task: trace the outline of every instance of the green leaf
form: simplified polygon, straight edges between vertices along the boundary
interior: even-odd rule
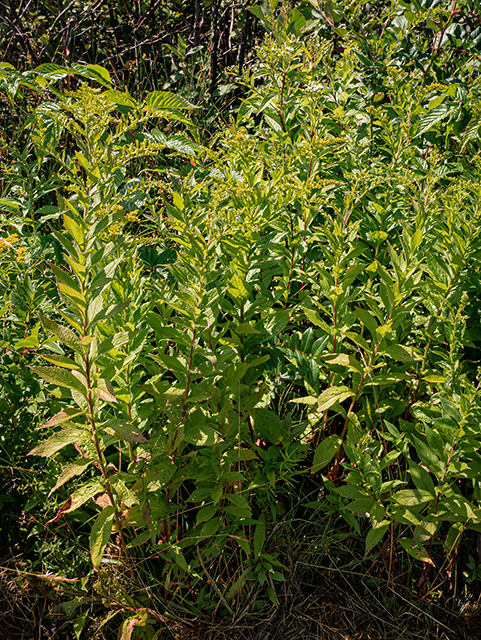
[[[422,356],[415,351],[413,347],[402,345],[393,345],[383,349],[380,353],[386,355],[395,360],[399,360],[408,363],[418,361],[422,361]]]
[[[196,521],[196,526],[203,522],[207,522],[209,520],[214,517],[218,509],[217,505],[206,505],[199,510],[197,514]]]
[[[160,354],[150,356],[160,365],[166,369],[172,371],[178,371],[183,373],[187,373],[187,369],[185,365],[176,357],[165,354],[160,353]]]
[[[320,413],[325,411],[332,406],[341,402],[350,397],[354,396],[354,392],[346,386],[342,386],[338,387],[334,386],[327,389],[318,397],[316,411]]]
[[[409,465],[411,477],[417,489],[424,490],[428,491],[433,496],[435,496],[434,484],[432,479],[429,473],[417,463],[409,460]]]
[[[462,144],[461,151],[463,151],[467,143],[478,135],[479,128],[481,127],[481,115],[477,115],[472,117],[465,129],[461,137]]]
[[[120,313],[126,309],[130,305],[131,301],[127,301],[112,305],[102,310],[89,322],[89,326],[93,326],[99,322],[99,321],[108,319]]]
[[[271,310],[264,316],[263,320],[264,328],[271,336],[275,336],[285,329],[289,321],[290,311],[281,309],[277,309],[275,310]]]
[[[97,351],[97,357],[105,354],[126,344],[134,338],[134,332],[120,332],[108,337],[99,344]]]
[[[443,120],[446,116],[449,110],[449,106],[444,104],[434,108],[425,115],[418,121],[417,126],[416,136],[419,136],[428,131]]]
[[[263,408],[255,409],[254,422],[255,432],[268,442],[273,444],[277,444],[282,440],[284,431],[283,428],[283,424],[279,417],[273,411]]]
[[[346,506],[346,510],[347,509],[354,512],[354,513],[358,513],[369,514],[373,506],[377,502],[373,498],[369,497],[363,497],[354,500]]]
[[[324,439],[318,446],[314,455],[313,464],[311,470],[312,474],[316,473],[321,469],[326,466],[339,451],[342,444],[342,438],[338,435],[334,434]]]
[[[75,361],[68,357],[55,354],[56,355],[50,355],[40,354],[41,357],[48,362],[62,368],[66,368],[72,370],[81,370],[81,367]]]
[[[423,376],[423,380],[429,383],[436,384],[443,384],[446,382],[446,378],[444,376],[438,375],[426,375],[428,376]]]
[[[84,235],[82,227],[70,216],[66,212],[63,215],[63,220],[65,228],[66,228],[80,247],[84,244]]]
[[[370,497],[369,496],[366,490],[360,487],[352,485],[344,485],[340,487],[333,487],[332,490],[343,497],[350,499],[354,499],[366,497]]]
[[[428,516],[428,518],[423,520],[420,524],[415,527],[413,535],[413,539],[412,546],[417,547],[429,541],[433,536],[436,532],[440,523],[440,522],[430,518],[433,518],[433,516]]]
[[[250,518],[252,514],[250,508],[244,508],[233,505],[224,507],[225,512],[230,514],[236,517],[241,519]]]
[[[131,424],[122,420],[113,418],[107,421],[103,426],[106,432],[116,436],[119,440],[129,442],[147,442],[147,438],[136,428]]]
[[[377,336],[378,322],[370,312],[364,309],[356,308],[356,314],[361,321],[366,327],[372,335],[373,339],[377,341]]]
[[[381,520],[375,527],[371,528],[366,537],[365,544],[365,555],[367,555],[375,545],[377,545],[383,537],[390,524],[390,520]]]
[[[104,378],[99,378],[96,382],[95,387],[92,388],[92,392],[98,397],[102,400],[109,402],[118,403],[112,384],[108,379]]]
[[[455,522],[450,528],[446,536],[444,544],[444,548],[449,555],[460,543],[465,529],[464,523],[460,522]]]
[[[115,511],[114,507],[110,505],[104,508],[97,518],[91,529],[90,542],[90,553],[93,566],[97,569],[100,567],[103,553],[111,534]]]
[[[304,308],[303,310],[305,314],[312,324],[321,328],[329,335],[332,335],[333,332],[331,327],[323,320],[320,318],[319,314],[315,310],[308,308]]]
[[[77,442],[82,442],[89,438],[90,434],[87,430],[73,427],[69,427],[65,429],[57,432],[31,450],[27,455],[36,455],[44,457],[50,457],[67,445]]]
[[[211,497],[215,505],[218,505],[223,495],[223,487],[220,485],[215,485],[212,490],[211,493]]]
[[[81,635],[85,625],[88,619],[90,611],[88,608],[84,613],[77,617],[73,623],[74,633],[75,631],[76,640],[80,640]]]
[[[30,367],[36,374],[47,382],[53,384],[78,391],[85,394],[86,392],[85,387],[78,378],[73,375],[70,371],[56,367],[36,366]]]
[[[236,302],[240,304],[248,298],[251,292],[251,287],[245,281],[245,280],[236,274],[231,277],[229,285],[228,292]]]
[[[82,458],[78,460],[69,464],[64,468],[59,476],[55,485],[49,492],[48,497],[49,497],[60,487],[72,478],[82,474],[85,469],[93,462],[88,459]]]
[[[183,110],[196,108],[195,106],[183,98],[181,96],[164,91],[155,91],[148,94],[145,100],[146,105],[150,108],[156,110]]]
[[[413,442],[417,453],[422,463],[433,473],[439,472],[440,473],[444,471],[444,464],[440,461],[444,456],[443,443],[439,436],[432,438],[431,446],[415,436],[411,436]]]
[[[412,544],[413,541],[412,538],[399,538],[398,541],[401,545],[408,553],[419,561],[435,566],[433,562],[425,548],[421,546],[413,547]]]
[[[39,316],[44,329],[57,336],[64,345],[80,353],[84,352],[80,343],[80,339],[72,330],[57,323],[40,314]]]
[[[41,428],[46,428],[58,425],[59,424],[64,423],[76,417],[84,414],[84,412],[79,410],[75,408],[67,408],[62,411],[56,414],[45,423]]]
[[[254,559],[258,559],[262,551],[264,544],[266,535],[265,516],[266,515],[262,514],[255,528],[253,540],[253,545]]]
[[[112,84],[111,80],[110,75],[107,70],[103,67],[99,65],[92,64],[84,65],[77,63],[72,63],[71,68],[76,74],[90,79],[96,81],[104,87],[111,88]]]
[[[242,509],[245,509],[249,510],[250,508],[247,499],[243,496],[239,494],[226,494],[225,497],[226,498],[234,505]]]
[[[414,489],[415,490],[405,489],[407,490],[402,490],[393,495],[391,498],[399,504],[405,506],[419,506],[435,500],[435,498],[431,492],[426,490]]]
[[[138,107],[138,103],[132,98],[128,92],[123,92],[116,90],[110,90],[103,93],[102,97],[118,105],[120,105],[134,108]]]

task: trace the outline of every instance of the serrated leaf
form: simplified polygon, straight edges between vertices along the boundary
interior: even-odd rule
[[[98,347],[97,352],[97,356],[103,355],[114,349],[118,349],[119,347],[124,345],[128,343],[134,336],[134,332],[121,332],[109,337],[102,341]]]
[[[61,473],[57,479],[55,486],[49,491],[48,497],[50,497],[55,491],[69,480],[74,477],[78,476],[91,464],[91,460],[82,458],[74,462],[69,464],[63,469]]]
[[[82,354],[83,352],[82,346],[80,344],[80,338],[70,329],[59,324],[54,321],[49,319],[41,314],[39,314],[40,319],[44,329],[57,336],[64,345]]]
[[[71,427],[68,428],[57,432],[31,450],[27,455],[36,455],[44,457],[50,457],[60,450],[64,447],[75,442],[81,442],[91,435],[87,430]]]
[[[463,151],[467,143],[472,139],[476,137],[481,126],[481,116],[477,115],[472,117],[465,129],[461,137],[462,143],[461,151]]]
[[[123,92],[116,90],[110,90],[103,93],[102,97],[116,104],[129,107],[135,108],[139,105],[133,97],[127,92]]]
[[[67,370],[55,367],[37,366],[32,366],[31,369],[39,376],[47,382],[53,384],[70,389],[85,393],[85,387],[75,375]]]
[[[331,327],[323,320],[321,319],[319,315],[315,310],[308,308],[304,308],[303,310],[306,316],[310,321],[313,324],[323,329],[328,335],[332,335],[333,332]]]
[[[145,100],[146,105],[150,108],[156,110],[179,110],[192,109],[196,107],[183,98],[181,96],[164,91],[155,91],[148,94]]]
[[[428,131],[443,120],[449,112],[450,108],[448,105],[443,104],[439,106],[434,108],[426,114],[418,121],[417,126],[416,136],[419,136]]]

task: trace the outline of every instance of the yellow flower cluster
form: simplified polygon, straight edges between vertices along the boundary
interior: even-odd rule
[[[23,264],[25,261],[25,255],[27,251],[26,247],[18,247],[14,246],[20,242],[18,234],[14,233],[4,238],[0,238],[0,253],[5,252],[12,250],[16,253],[16,260],[18,264]]]
[[[19,240],[19,238],[17,234],[13,234],[5,238],[0,238],[0,252],[3,251],[14,248],[14,246]]]
[[[27,248],[25,247],[19,247],[17,251],[17,255],[16,259],[18,264],[24,264],[25,262],[25,253],[27,252]]]
[[[119,220],[108,227],[108,231],[103,232],[100,236],[103,240],[107,240],[110,238],[118,236],[126,225],[131,222],[137,222],[139,219],[139,210],[134,210],[128,212]],[[123,208],[119,205],[114,205],[108,213],[113,213],[118,211]]]

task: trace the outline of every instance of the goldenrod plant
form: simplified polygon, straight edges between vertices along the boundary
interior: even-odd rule
[[[13,348],[23,349],[41,382],[43,430],[30,455],[47,458],[49,471],[29,508],[33,514],[43,499],[45,527],[73,521],[90,572],[81,589],[91,584],[112,618],[123,616],[118,637],[158,637],[163,629],[205,613],[234,617],[277,606],[298,554],[312,568],[324,553],[334,571],[338,545],[347,547],[353,563],[371,562],[394,591],[403,570],[420,597],[452,597],[461,586],[454,577],[457,563],[464,568],[466,594],[479,576],[476,542],[481,531],[479,421],[481,409],[478,300],[480,263],[479,91],[477,47],[468,33],[461,66],[455,67],[457,10],[434,3],[386,5],[368,30],[355,27],[366,10],[363,3],[312,2],[295,8],[272,1],[249,9],[269,32],[239,82],[246,94],[236,113],[210,146],[202,146],[190,116],[195,107],[182,97],[157,90],[138,100],[116,88],[105,68],[91,66],[73,69],[85,81],[74,91],[59,90],[56,83],[73,72],[70,68],[42,66],[37,84],[51,92],[26,121],[36,161],[19,160],[1,204],[7,210],[0,242],[2,274],[20,308],[25,289],[25,316],[5,316],[5,328],[35,325]],[[90,603],[81,595],[73,608],[78,638],[86,627]],[[42,174],[50,186],[35,199],[33,185]],[[24,276],[14,293],[10,269]],[[49,282],[36,294],[38,280]],[[7,334],[1,346],[12,350]]]

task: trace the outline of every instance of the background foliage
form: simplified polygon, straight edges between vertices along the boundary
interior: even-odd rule
[[[101,633],[92,620],[103,610],[102,626],[118,629],[119,638],[153,638],[169,629],[186,637],[192,620],[206,613],[234,620],[257,611],[265,613],[287,599],[292,582],[318,581],[324,569],[392,593],[385,601],[395,616],[409,602],[438,616],[436,607],[467,608],[479,593],[480,488],[479,283],[479,127],[479,19],[471,2],[452,3],[309,3],[238,6],[219,3],[175,13],[172,4],[154,3],[127,14],[125,5],[109,6],[109,30],[128,15],[138,34],[160,16],[169,24],[194,24],[189,36],[162,50],[164,66],[154,64],[147,84],[104,67],[108,28],[88,49],[73,29],[87,9],[76,3],[50,20],[64,21],[70,44],[36,39],[36,59],[0,66],[6,110],[13,109],[24,128],[3,149],[0,250],[2,289],[2,504],[0,527],[12,550],[22,550],[33,566],[74,581],[64,610],[77,635]],[[209,67],[213,84],[213,41],[221,47],[229,14],[230,36],[238,38],[236,103],[214,127],[205,112],[231,92],[214,89],[204,110],[207,32],[198,20],[200,10],[211,19]],[[241,51],[247,18],[267,33],[245,66]],[[42,22],[23,7],[2,26],[17,24],[17,44]],[[192,72],[166,82],[175,64],[186,65],[192,51]],[[381,637],[399,637],[396,622]]]

